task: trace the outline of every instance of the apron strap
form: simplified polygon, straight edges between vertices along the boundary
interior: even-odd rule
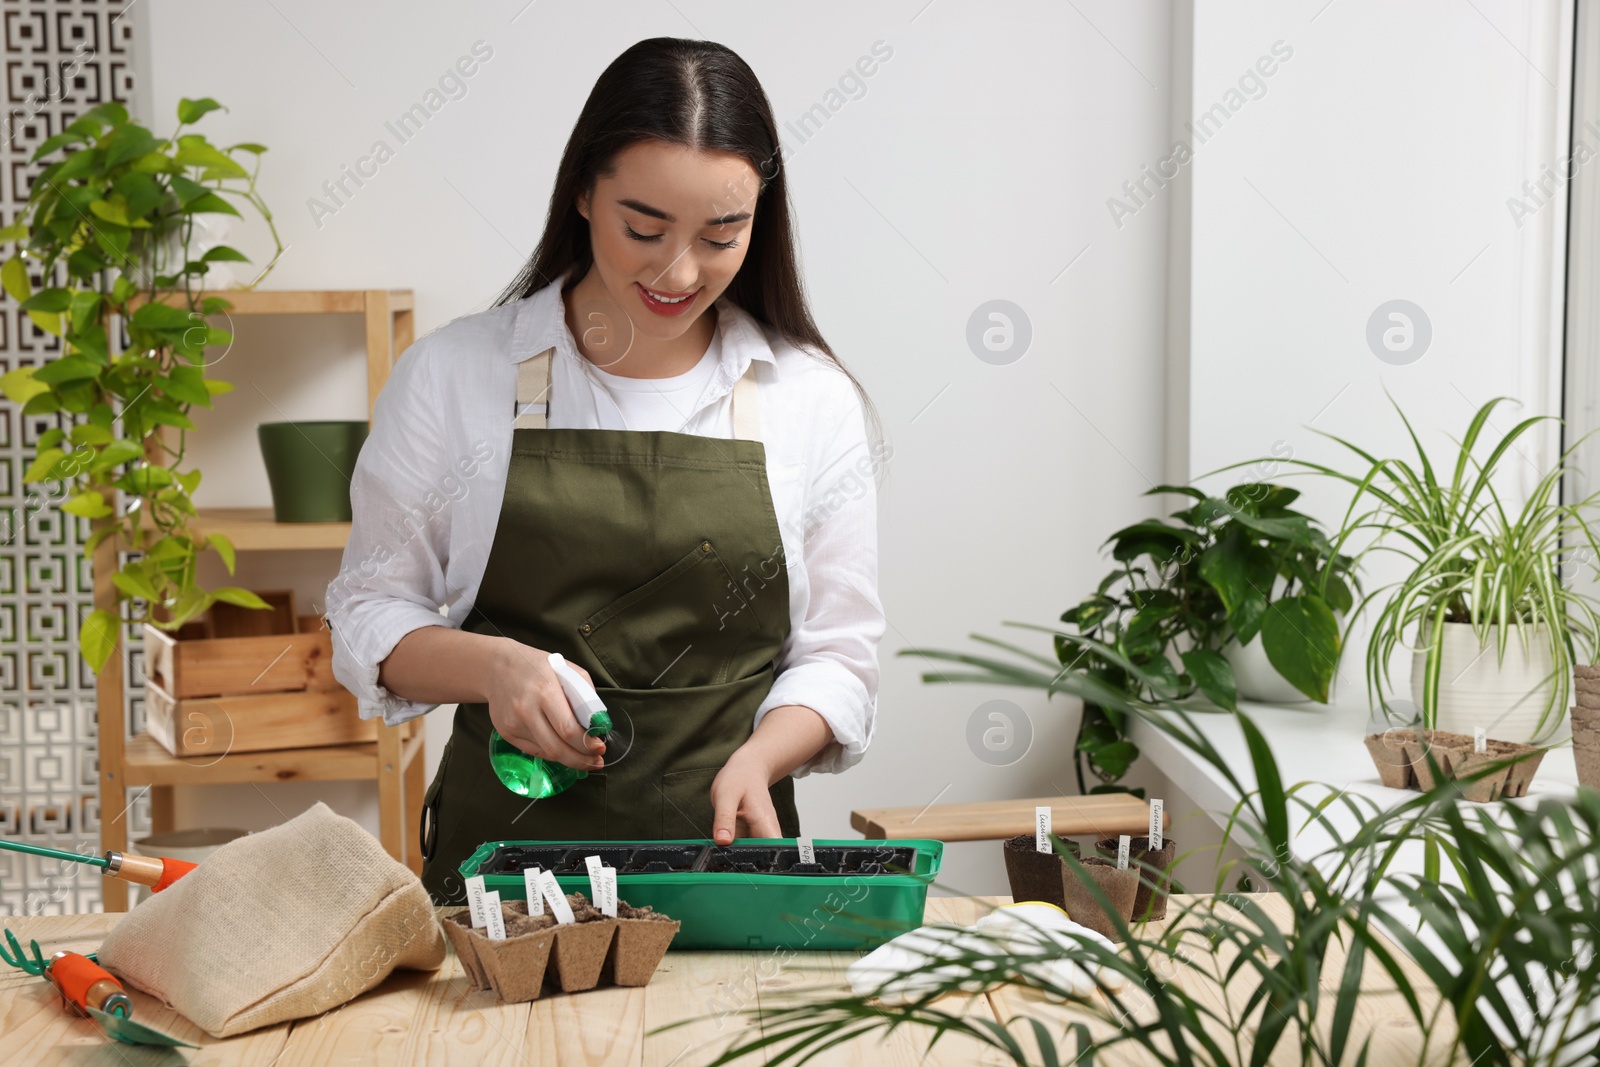
[[[757,389],[755,374],[755,361],[751,360],[744,374],[734,383],[731,399],[734,439],[761,441]]]
[[[556,350],[552,347],[518,364],[515,429],[545,429],[547,424],[552,356]]]
[[[514,429],[542,429],[547,428],[552,359],[555,349],[550,348],[518,364]],[[752,360],[743,375],[734,383],[731,399],[734,438],[761,441],[757,386],[755,375],[755,361]]]

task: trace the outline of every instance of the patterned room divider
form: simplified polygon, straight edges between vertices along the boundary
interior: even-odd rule
[[[91,569],[80,548],[88,535],[88,522],[60,512],[57,485],[20,483],[41,433],[58,424],[56,415],[22,417],[19,406],[0,398],[0,836],[80,852],[97,853],[102,818],[126,819],[134,836],[148,831],[148,798],[142,793],[122,798],[114,810],[102,810],[97,783],[95,677],[77,651],[80,622],[92,608]],[[16,222],[39,166],[29,162],[37,146],[91,107],[111,99],[129,105],[133,86],[132,28],[122,0],[0,0],[0,29],[4,43],[4,143],[0,147],[0,202],[4,226]],[[57,914],[98,910],[101,876],[89,867],[0,852],[0,914]],[[50,361],[60,355],[59,339],[37,328],[9,297],[0,297],[0,372]],[[128,640],[128,716],[133,729],[143,729],[142,655]],[[39,289],[46,281],[34,273],[33,286]],[[16,246],[9,245],[0,254],[8,259]]]

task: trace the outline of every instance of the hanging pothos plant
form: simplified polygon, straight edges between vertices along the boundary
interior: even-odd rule
[[[232,199],[245,202],[265,219],[275,245],[274,258],[251,285],[265,276],[284,249],[256,185],[263,145],[243,143],[220,148],[185,128],[221,106],[214,99],[179,100],[177,129],[160,139],[112,101],[90,110],[37,148],[33,163],[57,157],[37,174],[17,223],[0,231],[0,239],[17,247],[0,269],[0,283],[40,329],[61,339],[61,357],[0,376],[0,388],[28,416],[54,415],[58,424],[42,433],[23,482],[59,484],[62,511],[94,522],[86,557],[114,533],[136,557],[113,573],[119,610],[96,610],[80,625],[80,651],[98,672],[116,648],[123,601],[145,604],[140,620],[173,631],[219,600],[247,607],[268,606],[243,587],[202,588],[195,579],[199,553],[214,549],[232,575],[235,549],[224,535],[190,530],[200,469],[183,469],[190,407],[207,407],[232,385],[205,376],[207,347],[231,343],[232,335],[205,320],[232,305],[202,289],[211,263],[249,259],[232,246],[220,245],[192,258],[196,217],[208,213],[240,215]],[[163,427],[177,431],[173,445]]]

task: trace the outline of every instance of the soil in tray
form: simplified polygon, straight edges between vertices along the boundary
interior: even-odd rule
[[[869,875],[902,873],[914,869],[916,850],[911,848],[846,849],[824,848],[815,850],[814,862],[807,864],[800,863],[797,848],[775,849],[733,846],[712,849],[704,870],[715,873],[733,873],[836,876],[855,874]]]
[[[479,867],[478,874],[520,874],[523,870],[536,866],[543,870],[560,870],[568,851],[567,847],[529,847],[507,846],[496,850]]]
[[[635,849],[625,867],[619,869],[624,873],[657,873],[684,872],[692,870],[703,849],[699,846],[665,846]]]
[[[580,845],[570,848],[563,865],[554,868],[555,874],[587,874],[586,859],[591,856],[598,857],[603,864],[621,871],[626,867],[632,855],[640,849],[635,846]]]
[[[776,849],[755,847],[732,846],[712,849],[706,860],[704,870],[713,873],[773,873]]]

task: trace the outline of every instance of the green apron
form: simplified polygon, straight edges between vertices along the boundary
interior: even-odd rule
[[[492,727],[486,703],[461,703],[455,712],[452,734],[424,803],[422,826],[423,882],[437,903],[465,902],[459,865],[484,842],[502,840],[710,838],[712,830],[711,780],[751,734],[755,713],[773,685],[776,659],[789,632],[788,576],[758,428],[753,365],[733,388],[734,440],[671,432],[546,428],[551,348],[518,364],[518,407],[500,517],[475,604],[461,625],[470,632],[508,637],[544,652],[557,652],[588,671],[616,726],[599,770],[557,796],[533,802],[506,789],[491,770],[486,743]],[[791,776],[770,787],[782,835],[800,834]]]

